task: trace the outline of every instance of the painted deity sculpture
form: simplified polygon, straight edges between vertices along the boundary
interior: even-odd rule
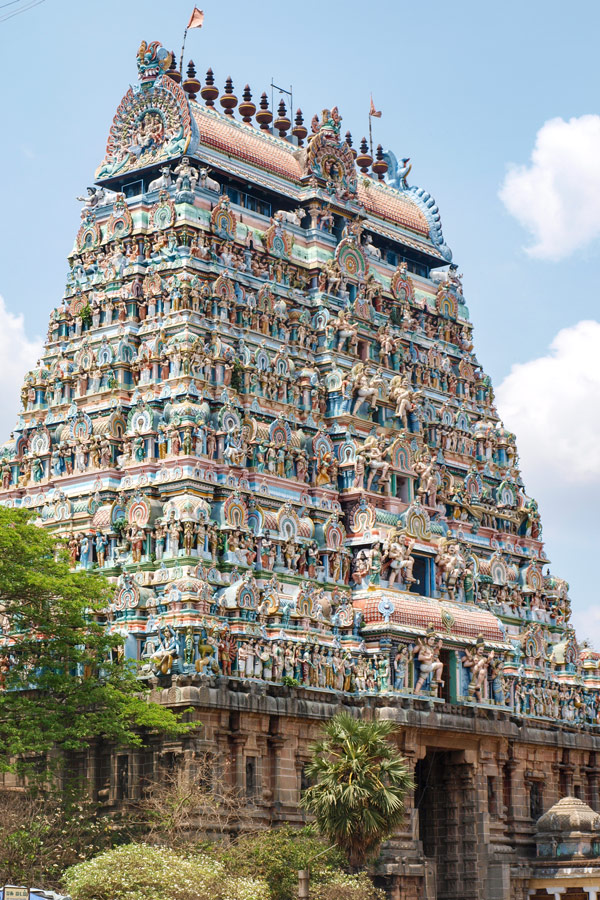
[[[494,650],[486,655],[484,638],[480,635],[477,640],[474,653],[467,648],[463,662],[464,667],[470,670],[470,679],[468,691],[470,699],[474,699],[481,703],[483,697],[484,687],[486,683],[490,667],[494,658]]]
[[[439,658],[439,651],[444,644],[437,636],[430,625],[424,640],[420,638],[414,651],[419,664],[419,676],[414,689],[415,694],[420,693],[427,679],[430,679],[430,690],[435,697],[442,682],[443,665]]]

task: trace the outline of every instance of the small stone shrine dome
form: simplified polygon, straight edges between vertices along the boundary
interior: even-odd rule
[[[597,856],[600,848],[600,815],[578,798],[569,796],[561,799],[537,820],[536,827],[536,844],[538,857],[566,858]]]
[[[592,808],[576,797],[567,796],[562,798],[537,820],[536,829],[537,833],[558,832],[568,833],[577,832],[587,832],[600,831],[600,814],[596,813]]]

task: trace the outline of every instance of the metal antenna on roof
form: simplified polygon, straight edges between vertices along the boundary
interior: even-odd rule
[[[290,102],[289,107],[291,111],[293,108],[293,88],[291,84],[289,91],[275,84],[272,77],[271,83],[270,85],[272,90],[271,93],[271,108],[275,109],[273,90],[276,89],[278,90],[280,94],[287,94],[290,98]]]

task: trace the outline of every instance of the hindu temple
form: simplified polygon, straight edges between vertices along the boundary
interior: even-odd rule
[[[82,201],[81,220],[68,261],[65,293],[51,312],[43,356],[25,379],[17,427],[0,451],[1,503],[34,510],[45,527],[67,539],[72,568],[97,569],[115,583],[105,627],[125,636],[125,649],[160,703],[193,710],[203,725],[197,736],[125,752],[95,746],[82,761],[93,795],[114,806],[139,796],[141,773],[188,765],[204,753],[230,761],[229,774],[259,824],[299,823],[308,749],[323,721],[341,709],[397,720],[399,745],[414,771],[416,787],[404,828],[385,847],[379,871],[396,900],[526,900],[534,870],[537,819],[567,794],[598,809],[600,765],[600,655],[579,645],[570,621],[568,583],[549,572],[538,508],[522,481],[515,438],[498,419],[491,382],[477,358],[461,276],[443,236],[439,208],[426,189],[414,186],[410,161],[345,130],[337,106],[308,117],[246,87],[237,93],[231,80],[178,69],[173,55],[155,41],[141,44],[137,57],[138,83],[126,91],[110,128],[105,154]]]

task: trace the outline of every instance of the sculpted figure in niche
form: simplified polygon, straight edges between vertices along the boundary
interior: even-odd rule
[[[171,444],[171,455],[179,455],[181,448],[181,440],[180,435],[178,430],[175,426],[170,432]]]
[[[365,459],[363,454],[359,452],[356,456],[354,466],[354,478],[352,487],[362,489],[364,485],[365,463]]]
[[[195,541],[195,527],[193,521],[188,521],[184,523],[184,533],[183,537],[184,541],[184,550],[185,556],[191,556]]]
[[[337,461],[333,453],[326,451],[318,462],[316,481],[316,486],[321,486],[335,484],[337,477],[337,470],[338,468]]]
[[[163,558],[165,545],[166,531],[166,527],[161,523],[157,522],[155,526],[154,536],[155,542],[155,552],[156,560],[159,561]]]
[[[261,542],[260,555],[262,569],[270,571],[274,565],[276,553],[276,549],[272,541],[267,537],[263,537]]]
[[[301,450],[297,452],[296,465],[296,476],[299,483],[306,483],[308,475],[308,462],[305,450]]]
[[[414,690],[416,694],[420,692],[428,676],[431,676],[431,690],[432,694],[436,695],[440,684],[442,684],[443,663],[439,659],[439,652],[442,646],[442,641],[437,636],[431,624],[427,630],[425,640],[418,638],[417,646],[414,651],[420,666],[418,679]]]
[[[169,544],[171,556],[178,556],[180,535],[182,528],[181,524],[175,519],[175,513],[171,511],[171,516],[167,527],[169,538]]]
[[[179,164],[174,168],[174,173],[177,177],[175,183],[176,191],[194,191],[199,177],[198,172],[190,163],[189,157],[184,156]]]
[[[94,208],[110,201],[114,197],[114,193],[104,188],[92,187],[87,187],[87,197],[80,196],[76,197],[77,200],[82,202],[85,204],[84,209],[94,209]]]
[[[324,273],[326,277],[327,287],[327,292],[333,296],[337,296],[339,290],[342,283],[342,276],[337,263],[334,259],[329,259],[325,265]]]
[[[145,535],[144,530],[138,527],[130,530],[130,538],[132,550],[132,559],[134,563],[139,563],[141,560],[144,547]]]
[[[388,574],[388,586],[393,586],[398,578],[402,582],[409,587],[417,581],[413,575],[414,559],[412,555],[412,551],[414,547],[415,541],[407,536],[402,536],[392,533],[385,542],[383,546],[384,558],[388,563],[389,567]]]
[[[295,542],[290,539],[284,543],[282,550],[282,554],[284,558],[286,568],[292,572],[299,556],[299,554]]]
[[[355,583],[359,584],[369,575],[371,568],[370,555],[364,550],[360,550],[354,560],[354,570],[352,574],[352,578]]]
[[[163,637],[160,627],[158,629],[158,634],[160,642],[153,659],[157,671],[164,675],[168,674],[172,668],[179,655],[177,635],[172,626],[168,626],[169,634]]]
[[[78,557],[79,549],[79,541],[72,532],[69,538],[68,544],[68,548],[70,568],[73,569],[76,567]]]
[[[408,413],[413,410],[413,404],[414,394],[405,381],[401,376],[395,376],[390,383],[389,399],[396,404],[395,416],[400,419],[404,428],[408,430]]]
[[[96,554],[98,565],[101,569],[105,563],[105,557],[107,545],[107,539],[101,532],[97,532],[95,539],[95,544]]]
[[[222,675],[231,676],[233,658],[235,658],[235,641],[228,630],[221,633],[218,643],[218,657]]]
[[[329,573],[331,581],[338,582],[341,576],[341,555],[339,551],[332,551],[329,555]]]
[[[190,250],[192,257],[207,260],[209,253],[209,251],[205,243],[205,238],[203,232],[197,231],[193,237],[190,246]]]
[[[201,167],[199,171],[199,180],[200,186],[204,189],[219,193],[220,189],[220,184],[214,179],[208,176],[210,171],[207,167]]]
[[[374,435],[369,435],[365,440],[357,455],[357,459],[363,457],[368,468],[368,473],[366,489],[371,490],[375,476],[378,475],[378,485],[380,490],[385,493],[389,486],[391,464],[386,458],[388,451],[385,439],[379,439]]]
[[[381,326],[377,337],[379,345],[379,362],[387,368],[390,368],[390,358],[395,352],[401,341],[393,335],[388,326]]]
[[[331,207],[327,207],[317,212],[317,229],[324,231],[331,232],[334,224],[334,216]]]
[[[44,473],[43,465],[40,459],[36,457],[32,460],[31,465],[31,471],[34,482],[39,482],[42,480]]]
[[[168,164],[161,167],[159,177],[151,181],[148,186],[148,191],[151,191],[170,188],[173,183],[170,167]]]
[[[208,544],[211,557],[213,563],[217,561],[219,545],[219,529],[215,522],[211,522],[207,535],[208,537]]]
[[[465,649],[465,656],[463,662],[464,667],[471,670],[471,677],[468,689],[468,695],[471,700],[475,699],[478,703],[482,701],[482,691],[488,675],[489,668],[494,658],[494,650],[486,655],[483,636],[479,635],[477,639],[475,653],[472,653],[469,649]]]
[[[406,688],[408,665],[409,660],[408,649],[406,646],[399,646],[393,664],[394,688],[397,691],[401,691]]]
[[[357,355],[358,337],[358,329],[356,324],[350,321],[349,311],[341,310],[338,315],[330,321],[329,326],[335,334],[337,342],[336,350],[341,351],[345,346],[347,340],[348,342],[348,350],[351,355]]]
[[[156,645],[155,641],[151,638],[147,638],[144,643],[144,646],[140,658],[142,662],[140,673],[143,676],[154,674],[155,667]]]
[[[291,211],[279,210],[274,214],[274,219],[280,223],[287,223],[300,226],[303,219],[306,217],[307,213],[301,206]]]
[[[420,477],[420,482],[417,491],[417,495],[422,503],[431,507],[435,507],[437,503],[437,492],[438,488],[437,475],[437,466],[435,461],[432,457],[426,456],[422,459],[414,464],[414,469]]]
[[[240,535],[238,550],[237,553],[239,558],[248,566],[253,566],[257,554],[254,547],[254,543],[250,535],[245,535]]]
[[[390,667],[389,660],[386,655],[382,655],[377,659],[376,672],[376,677],[377,687],[380,692],[385,692],[389,690],[390,686]]]
[[[435,559],[438,574],[437,578],[438,588],[441,591],[446,590],[450,599],[454,600],[456,591],[467,567],[463,556],[460,551],[459,545],[455,542],[448,542],[444,539],[442,539],[439,546],[440,548]]]
[[[380,373],[374,370],[367,370],[364,363],[356,363],[350,374],[350,383],[352,387],[352,394],[354,401],[352,408],[352,415],[356,415],[365,401],[369,403],[370,410],[374,410],[377,406],[377,401],[379,396],[379,392],[384,383]]]
[[[364,248],[368,255],[376,259],[381,259],[381,250],[373,244],[373,239],[371,234],[366,234],[363,240],[363,244]]]
[[[381,545],[379,542],[375,542],[371,548],[365,551],[361,551],[367,556],[369,568],[369,581],[370,585],[379,585],[380,581],[382,562],[382,554]]]
[[[83,567],[87,567],[91,561],[91,549],[90,542],[87,536],[82,534],[80,537],[79,549],[80,553],[80,562]]]

